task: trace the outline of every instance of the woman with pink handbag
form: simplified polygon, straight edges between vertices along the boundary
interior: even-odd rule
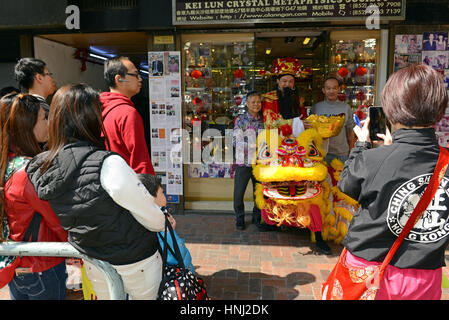
[[[369,126],[373,119],[367,119],[362,127],[356,126],[354,130],[358,139],[341,174],[341,181],[337,184],[341,191],[359,202],[360,207],[350,224],[347,235],[342,243],[345,247],[337,265],[323,286],[323,299],[369,299],[434,300],[441,298],[442,267],[445,263],[445,250],[449,241],[449,175],[446,171],[448,162],[448,151],[438,145],[433,126],[444,116],[448,101],[445,84],[440,74],[427,65],[417,64],[398,71],[391,76],[381,94],[382,107],[394,133],[377,134],[384,140],[384,145],[370,150],[371,143]],[[355,293],[355,286],[364,287]]]

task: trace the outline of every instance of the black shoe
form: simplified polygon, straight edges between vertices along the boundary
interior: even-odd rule
[[[316,244],[316,248],[318,252],[323,254],[326,255],[331,255],[331,253],[332,253],[330,248],[327,244],[327,243],[321,240],[317,240]]]
[[[260,213],[253,213],[252,218],[252,224],[255,224],[256,226],[260,224],[261,217]]]
[[[322,232],[315,232],[316,244],[316,248],[318,252],[323,254],[326,255],[331,255],[331,249],[323,239],[321,233]]]
[[[260,232],[265,232],[274,231],[278,230],[278,227],[276,225],[260,224],[261,223],[257,224],[257,227]]]
[[[243,230],[245,229],[245,225],[244,216],[240,217],[237,217],[236,222],[236,229],[239,230]]]

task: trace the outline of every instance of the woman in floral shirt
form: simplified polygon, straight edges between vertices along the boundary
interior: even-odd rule
[[[251,92],[247,94],[247,104],[248,112],[238,117],[235,122],[233,136],[233,143],[235,148],[236,166],[234,182],[234,209],[236,216],[236,228],[242,231],[245,227],[244,215],[245,213],[243,200],[246,188],[250,179],[253,185],[253,194],[256,180],[252,172],[252,164],[257,147],[256,142],[258,131],[264,129],[263,118],[261,112],[261,95],[257,92]],[[252,222],[260,226],[260,211],[254,203]]]

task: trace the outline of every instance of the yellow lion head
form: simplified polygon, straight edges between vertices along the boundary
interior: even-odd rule
[[[326,153],[322,148],[322,138],[316,129],[308,129],[301,133],[296,139],[292,137],[281,138],[276,130],[264,130],[257,136],[257,158],[253,169],[254,175],[260,183],[256,187],[256,204],[262,211],[262,216],[267,223],[300,227],[307,227],[310,223],[309,209],[311,205],[318,205],[323,216],[330,212],[330,202],[329,198],[330,186],[325,180],[328,174],[327,166],[323,162]]]

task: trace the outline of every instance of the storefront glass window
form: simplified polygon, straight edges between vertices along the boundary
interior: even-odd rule
[[[184,127],[190,135],[190,161],[187,174],[189,178],[233,178],[232,130],[227,130],[231,137],[226,140],[226,129],[233,129],[234,119],[245,111],[245,95],[253,89],[263,94],[276,89],[276,78],[269,74],[273,66],[273,59],[284,57],[291,57],[300,59],[302,74],[296,81],[296,86],[307,110],[323,99],[322,87],[325,76],[335,76],[342,84],[339,99],[349,104],[355,110],[366,111],[369,106],[375,105],[377,66],[377,38],[370,36],[363,38],[354,37],[354,33],[343,33],[339,39],[340,33],[331,34],[324,32],[302,32],[292,36],[278,34],[242,35],[205,34],[201,35],[183,35],[184,87],[183,115]],[[200,159],[194,155],[195,149],[194,145],[200,145],[201,151]],[[200,132],[200,136],[194,137],[195,128]]]
[[[226,144],[233,141],[225,138],[226,129],[232,129],[235,117],[244,112],[245,95],[253,87],[254,75],[254,44],[253,39],[242,39],[234,40],[218,36],[212,40],[184,40],[184,127],[190,134],[192,145],[198,142],[198,137],[194,136],[194,127],[200,127],[201,133],[201,163],[188,164],[188,173],[190,178],[233,178],[232,154],[226,152],[233,147]],[[191,159],[195,159],[194,148],[190,148]],[[214,136],[209,139],[205,137],[210,135]]]
[[[332,40],[330,65],[329,72],[329,76],[334,76],[341,82],[341,90],[338,96],[338,100],[348,103],[354,110],[361,109],[365,109],[370,106],[374,105],[376,93],[376,67],[377,41],[374,37],[361,40]]]

